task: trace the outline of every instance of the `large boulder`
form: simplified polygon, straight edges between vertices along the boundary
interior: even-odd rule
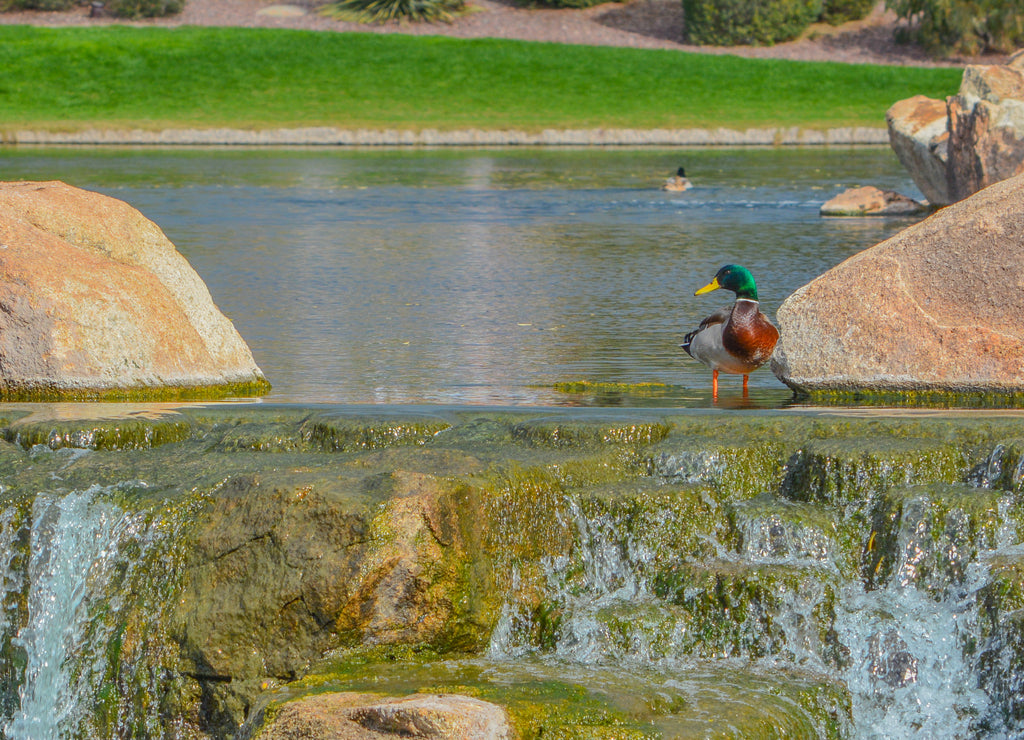
[[[994,183],[1024,172],[1024,53],[1018,52],[1009,59],[1006,65],[972,65],[965,68],[958,94],[944,101],[918,96],[897,102],[887,112],[886,117],[892,148],[915,182],[931,203],[939,206],[958,201]]]
[[[945,205],[951,202],[946,175],[948,134],[947,127],[947,108],[945,102],[919,95],[896,103],[885,113],[891,147],[929,202],[936,205]]]
[[[1024,392],[1024,175],[990,187],[968,199],[944,209],[882,243],[857,254],[790,295],[776,313],[781,333],[771,366],[777,376],[793,388],[806,391],[909,390]]]
[[[947,172],[951,200],[957,201],[994,183],[1024,172],[1024,55],[1017,54],[1006,66],[969,66],[965,69],[959,92],[948,100],[948,125],[949,135]]]
[[[218,310],[201,278],[155,224],[123,201],[55,182],[0,182],[0,397],[59,397],[223,391],[261,393],[270,388],[251,353],[229,320]]]

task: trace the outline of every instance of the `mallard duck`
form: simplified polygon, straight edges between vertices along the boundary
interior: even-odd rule
[[[666,179],[661,190],[677,192],[681,192],[691,188],[692,184],[686,176],[685,171],[683,167],[679,167],[676,174]]]
[[[779,336],[778,330],[760,310],[756,285],[750,271],[740,265],[727,265],[721,268],[710,283],[696,291],[694,295],[701,295],[720,288],[735,292],[736,298],[732,306],[720,309],[703,320],[697,329],[687,334],[681,347],[691,356],[709,366],[713,370],[712,383],[713,398],[717,398],[719,372],[742,374],[744,396],[748,394],[748,376],[770,358]]]

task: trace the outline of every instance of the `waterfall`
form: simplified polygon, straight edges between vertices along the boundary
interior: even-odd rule
[[[24,652],[24,677],[19,692],[20,705],[3,728],[8,740],[53,740],[80,736],[83,721],[92,720],[98,690],[105,676],[118,669],[110,664],[109,645],[119,613],[132,585],[132,570],[143,558],[140,554],[155,541],[146,515],[124,511],[109,500],[111,492],[146,486],[138,481],[107,487],[94,485],[83,491],[38,494],[32,503],[27,572],[27,620],[11,639],[12,646]],[[9,522],[15,510],[6,510],[0,518],[0,546],[7,562],[2,574],[5,591],[17,588],[22,579],[9,568],[14,550]],[[132,552],[129,560],[124,552],[130,543]],[[15,625],[8,623],[3,626],[12,632]]]
[[[529,563],[517,563],[499,623],[491,638],[489,657],[504,660],[530,655],[565,666],[615,666],[626,670],[656,667],[668,674],[698,670],[709,661],[732,660],[769,673],[777,669],[809,671],[845,688],[850,697],[851,735],[859,740],[946,737],[1001,737],[1020,730],[1006,725],[1019,701],[1014,698],[1020,627],[985,626],[984,590],[991,585],[990,558],[1011,555],[1020,549],[1010,511],[1020,503],[1001,484],[1019,488],[1022,465],[1004,466],[1001,446],[961,484],[895,487],[884,501],[876,499],[846,521],[843,512],[768,494],[728,504],[729,525],[738,537],[730,543],[708,538],[702,558],[670,551],[651,528],[671,529],[685,515],[668,505],[645,516],[643,529],[613,505],[586,503],[569,492],[562,507],[575,532],[570,553],[540,558],[528,586]],[[875,537],[887,539],[885,558],[857,565],[854,561],[875,556]]]

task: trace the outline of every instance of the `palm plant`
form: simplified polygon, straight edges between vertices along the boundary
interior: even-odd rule
[[[429,22],[438,21],[449,22],[457,15],[465,11],[464,0],[337,0],[320,9],[323,14],[337,19],[367,23],[381,23],[393,20],[405,20]]]

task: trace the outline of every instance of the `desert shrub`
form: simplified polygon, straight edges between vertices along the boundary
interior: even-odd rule
[[[69,10],[76,5],[76,0],[0,0],[0,10],[4,11],[29,10],[52,11],[64,11]]]
[[[592,7],[608,0],[519,0],[519,4],[528,7],[567,8],[572,8],[579,9]],[[616,0],[620,2],[625,0]]]
[[[429,21],[448,21],[465,10],[464,0],[338,0],[321,8],[321,13],[337,19],[369,23],[393,20]]]
[[[798,37],[821,13],[823,0],[682,0],[687,34],[691,43],[723,46],[745,44],[758,44],[769,45]]]
[[[932,54],[940,56],[956,53],[971,55],[987,51],[1008,52],[1024,44],[1024,15],[1020,7],[1021,0],[887,0],[887,6],[901,18],[909,22],[906,39],[919,43]]]
[[[875,4],[875,0],[824,0],[820,20],[833,25],[838,25],[849,21],[862,19],[870,13]]]
[[[184,8],[185,0],[105,0],[105,9],[108,14],[118,17],[125,18],[161,17],[180,13]]]
[[[156,17],[176,14],[182,11],[186,0],[105,0],[105,12],[110,15],[126,18]],[[58,11],[70,10],[76,5],[83,4],[78,0],[0,0],[0,11],[23,10]]]

